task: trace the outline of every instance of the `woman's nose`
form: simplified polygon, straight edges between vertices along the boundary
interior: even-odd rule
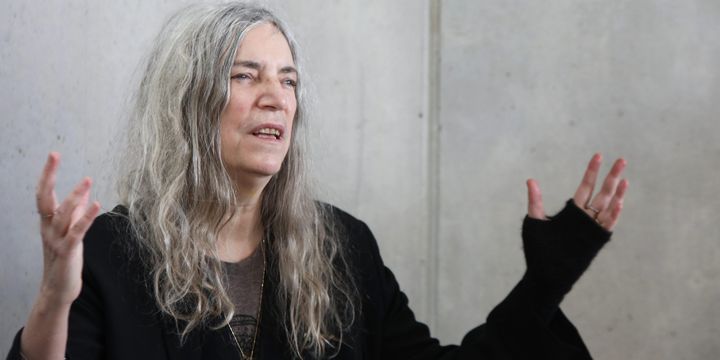
[[[277,79],[267,79],[262,82],[262,87],[261,96],[258,103],[259,106],[264,109],[276,111],[284,110],[287,106],[287,94],[285,94],[281,84]]]

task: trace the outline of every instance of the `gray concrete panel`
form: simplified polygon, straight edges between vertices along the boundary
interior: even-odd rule
[[[624,213],[612,242],[602,252],[562,305],[597,359],[716,359],[720,354],[717,343],[720,309],[714,304],[720,299],[718,247],[713,223],[720,211],[720,198],[716,189],[719,172],[720,128],[717,122],[720,94],[720,9],[714,1],[581,1],[538,2],[520,1],[444,1],[442,10],[441,135],[441,217],[438,336],[455,340],[484,317],[522,275],[524,264],[520,241],[520,223],[526,211],[525,179],[535,177],[541,183],[547,212],[553,214],[574,192],[587,162],[595,150],[605,153],[604,172],[617,155],[627,158],[630,187]]]

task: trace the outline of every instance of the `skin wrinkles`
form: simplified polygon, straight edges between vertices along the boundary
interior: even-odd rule
[[[297,107],[295,88],[297,73],[291,51],[285,38],[274,25],[266,23],[257,26],[248,32],[239,46],[231,73],[229,102],[221,114],[221,141],[222,161],[228,172],[235,182],[241,198],[256,202],[262,190],[272,176],[278,172],[287,153],[291,141],[293,121]],[[278,142],[260,138],[253,134],[253,130],[265,123],[282,128],[282,135]]]

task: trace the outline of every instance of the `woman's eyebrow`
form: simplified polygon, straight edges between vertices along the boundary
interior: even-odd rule
[[[249,68],[259,71],[262,68],[261,64],[255,61],[249,60],[238,60],[233,63],[233,67],[239,67],[237,66]],[[297,69],[293,66],[288,65],[283,67],[279,70],[279,73],[286,74],[296,74],[298,73]]]
[[[296,68],[292,66],[284,66],[286,67],[282,67],[279,71],[279,73],[286,74],[296,74],[296,76],[298,72]]]
[[[249,60],[238,60],[240,61],[236,61],[233,63],[233,67],[239,66],[251,68],[256,70],[260,70],[261,69],[261,65],[257,62]]]

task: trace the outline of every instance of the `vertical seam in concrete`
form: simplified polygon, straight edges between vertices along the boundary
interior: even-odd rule
[[[439,245],[440,189],[440,98],[441,30],[441,0],[430,0],[429,5],[428,68],[428,114],[427,118],[428,134],[428,235],[427,260],[428,258],[427,280],[428,308],[428,325],[432,331],[437,331],[438,322],[439,270],[439,257],[438,253]]]

